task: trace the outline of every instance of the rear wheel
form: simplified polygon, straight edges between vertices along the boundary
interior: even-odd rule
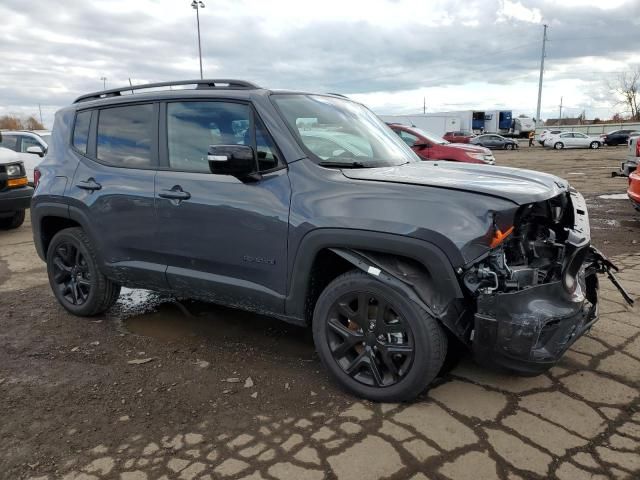
[[[337,278],[329,284],[318,299],[313,316],[313,337],[318,354],[332,377],[345,389],[361,397],[376,401],[403,401],[412,399],[424,390],[437,375],[445,359],[447,347],[447,337],[438,321],[415,303],[388,286],[361,271],[351,271]]]
[[[61,305],[70,312],[79,316],[92,316],[100,314],[109,309],[116,301],[120,292],[120,286],[105,277],[99,270],[94,248],[87,236],[81,228],[70,228],[61,231],[54,236],[47,252],[47,269],[50,284],[54,294]]]
[[[562,149],[564,148],[564,144],[561,142],[556,142],[554,145],[554,149]]]
[[[592,142],[591,141],[590,148],[593,149],[598,149],[600,147],[600,143],[596,141]]]
[[[15,229],[19,227],[24,223],[25,217],[25,210],[19,210],[14,212],[12,216],[4,218],[0,218],[0,229],[6,230]]]

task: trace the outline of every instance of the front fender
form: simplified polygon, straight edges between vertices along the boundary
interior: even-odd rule
[[[327,228],[309,231],[302,240],[289,265],[290,288],[285,303],[286,314],[291,317],[304,318],[308,281],[316,255],[323,249],[344,249],[373,254],[401,257],[411,259],[424,267],[432,278],[437,279],[438,296],[439,300],[436,305],[429,306],[438,317],[446,308],[445,304],[455,300],[463,300],[464,296],[453,268],[445,254],[435,245],[425,241],[399,235],[371,231]]]

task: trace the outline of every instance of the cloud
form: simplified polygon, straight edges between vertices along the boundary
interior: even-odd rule
[[[605,81],[615,71],[624,70],[636,54],[640,36],[640,7],[637,2],[626,2],[605,10],[587,4],[570,8],[545,0],[522,1],[472,0],[434,1],[403,0],[298,2],[242,0],[233,2],[209,2],[201,12],[203,60],[206,77],[232,77],[248,79],[266,87],[343,93],[363,99],[378,112],[392,108],[402,111],[421,107],[423,95],[436,100],[431,106],[457,105],[461,108],[500,105],[532,113],[535,107],[541,36],[540,18],[550,26],[543,110],[552,116],[564,88],[576,108],[608,109]],[[92,2],[72,0],[39,3],[26,9],[23,0],[3,0],[0,9],[3,27],[0,31],[0,113],[37,113],[37,105],[41,103],[46,123],[50,125],[53,112],[79,95],[102,89],[101,77],[108,77],[107,86],[127,86],[129,77],[135,83],[199,77],[194,12],[187,1],[159,0]]]

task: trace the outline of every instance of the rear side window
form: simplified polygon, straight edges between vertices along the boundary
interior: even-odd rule
[[[11,150],[16,151],[18,150],[18,137],[14,135],[2,135],[2,137],[0,141],[0,146]]]
[[[153,125],[154,107],[150,104],[108,108],[99,112],[97,135],[97,159],[109,165],[133,168],[145,168],[151,166],[151,144],[153,136]]]

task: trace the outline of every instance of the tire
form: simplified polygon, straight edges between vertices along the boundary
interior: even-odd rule
[[[508,150],[512,150],[514,148],[512,144],[509,143],[505,145],[505,149]]]
[[[120,293],[120,286],[105,277],[99,269],[95,248],[81,228],[70,228],[58,232],[53,238],[49,246],[46,259],[49,282],[55,297],[66,310],[75,315],[89,317],[101,314],[108,310],[116,301]]]
[[[19,210],[14,212],[13,216],[6,218],[0,218],[0,229],[5,230],[9,230],[18,228],[24,223],[25,217],[25,210]]]
[[[332,378],[345,390],[360,397],[374,401],[389,402],[407,401],[413,399],[429,385],[437,375],[445,360],[447,349],[447,336],[439,322],[418,305],[402,294],[360,270],[353,270],[336,278],[327,286],[318,299],[313,316],[313,338],[319,357]],[[371,310],[375,309],[375,320]]]
[[[564,144],[562,142],[558,142],[554,144],[554,149],[558,149],[556,150],[562,149],[564,148]]]
[[[591,148],[589,149],[596,149],[600,148],[600,143],[596,141],[593,142],[592,141],[589,147]]]

